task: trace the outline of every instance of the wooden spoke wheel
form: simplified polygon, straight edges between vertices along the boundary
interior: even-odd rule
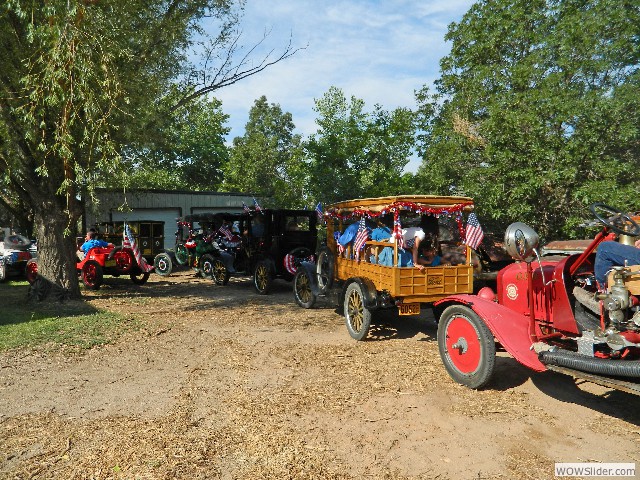
[[[344,304],[344,315],[347,328],[351,337],[359,341],[365,339],[370,328],[372,316],[371,311],[365,306],[364,299],[364,293],[360,284],[354,282],[349,285],[345,293]]]
[[[294,295],[297,304],[303,308],[310,309],[316,304],[316,297],[313,292],[312,289],[311,281],[307,272],[303,268],[299,268],[296,273],[294,279]]]

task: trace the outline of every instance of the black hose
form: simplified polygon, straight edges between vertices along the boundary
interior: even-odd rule
[[[539,359],[543,364],[560,366],[591,373],[604,375],[625,377],[640,378],[640,361],[632,361],[605,359],[584,356],[574,352],[563,350],[545,351],[539,353]]]

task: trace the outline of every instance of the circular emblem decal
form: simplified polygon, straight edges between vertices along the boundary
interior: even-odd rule
[[[508,298],[512,300],[516,300],[518,296],[518,290],[516,285],[514,284],[508,284],[506,288],[506,293]]]

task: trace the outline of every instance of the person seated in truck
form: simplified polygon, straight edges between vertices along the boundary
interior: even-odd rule
[[[608,273],[614,266],[635,265],[640,265],[640,238],[631,245],[623,244],[616,241],[605,241],[600,244],[597,249],[594,266],[594,273],[599,289],[604,289],[606,285],[606,278]]]
[[[434,235],[428,235],[420,244],[418,248],[418,256],[417,261],[415,264],[422,272],[426,266],[436,267],[442,264],[442,258],[439,254],[439,248],[437,240]]]
[[[425,231],[420,227],[410,227],[402,229],[402,234],[404,246],[404,249],[411,252],[411,256],[412,264],[402,265],[403,266],[418,266],[418,252],[421,242],[425,239],[426,235]]]
[[[85,242],[80,246],[79,256],[81,260],[86,256],[91,249],[98,247],[105,248],[114,247],[114,244],[105,241],[97,238],[97,233],[95,229],[92,228],[87,231],[85,238]]]

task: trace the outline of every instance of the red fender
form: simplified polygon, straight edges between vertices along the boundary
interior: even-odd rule
[[[538,372],[546,371],[546,367],[539,361],[537,353],[531,349],[531,340],[528,329],[529,323],[529,317],[518,313],[497,303],[482,298],[475,295],[460,294],[454,295],[435,303],[435,305],[445,307],[449,304],[461,303],[471,308],[485,323],[499,342],[518,362],[531,369]]]

